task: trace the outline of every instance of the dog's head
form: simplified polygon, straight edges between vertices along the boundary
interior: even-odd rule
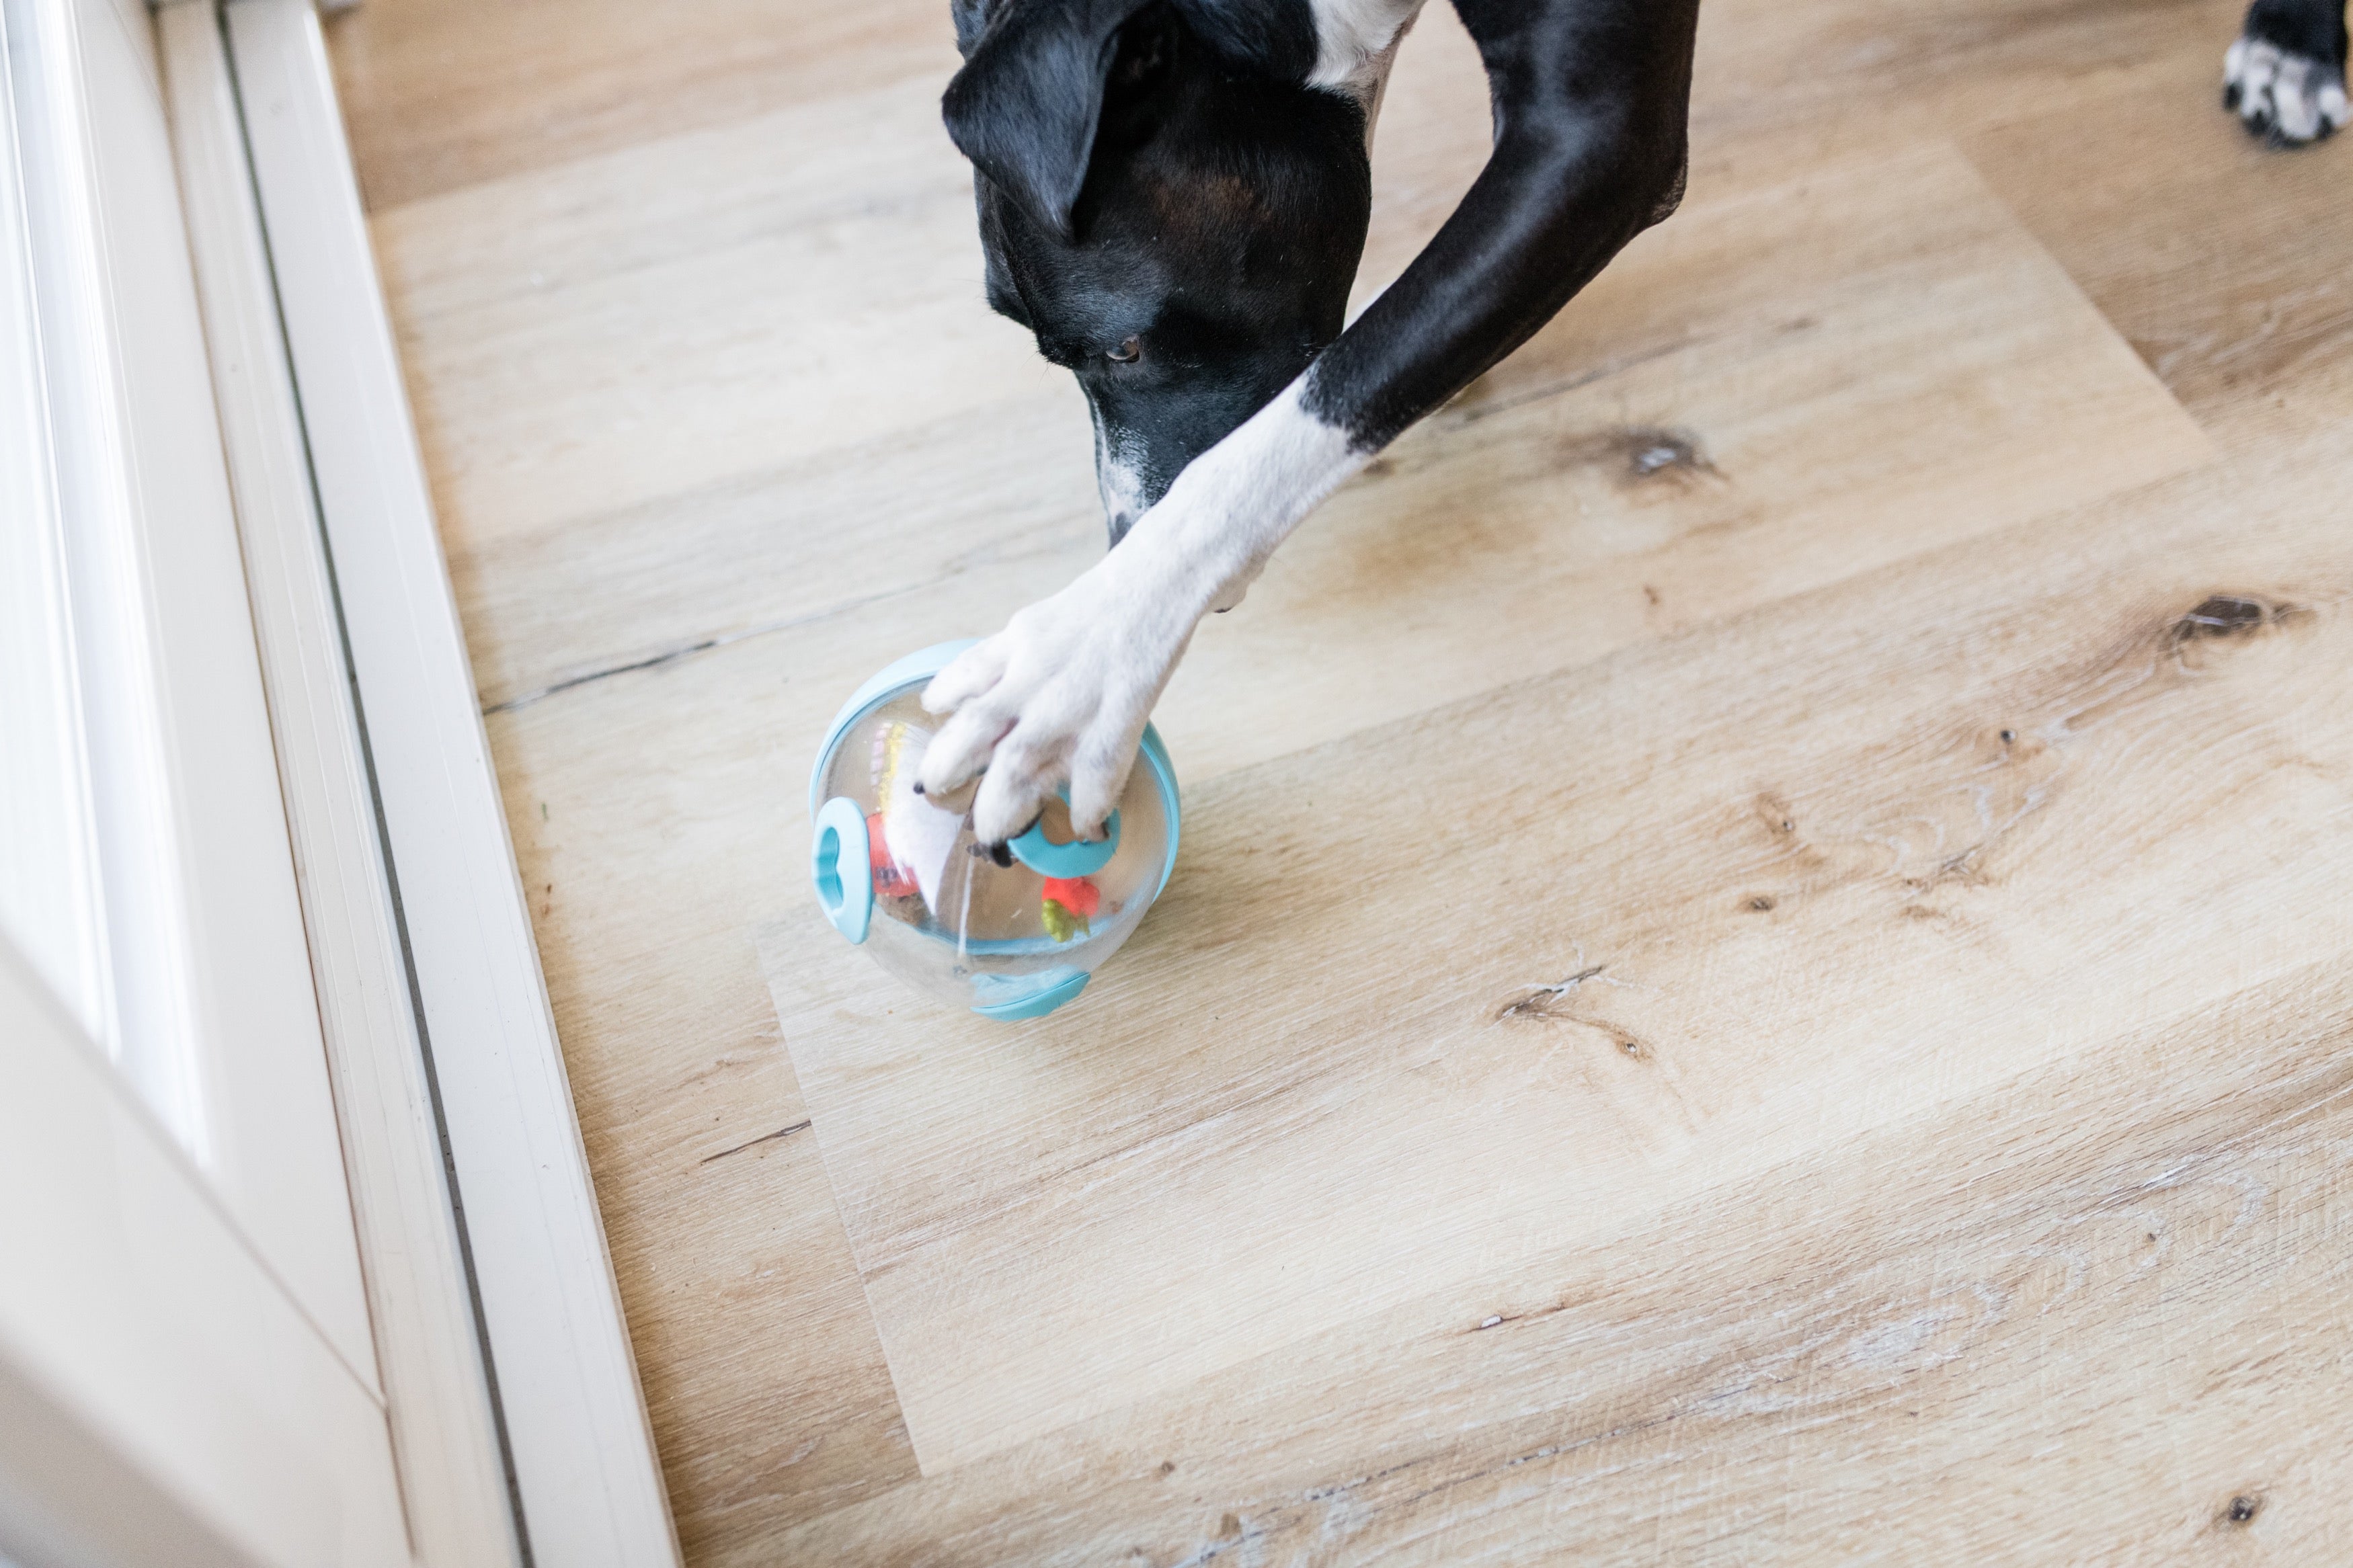
[[[1188,463],[1277,395],[1339,333],[1370,216],[1365,108],[1349,97],[1306,87],[1315,40],[1229,14],[1283,7],[1190,7],[1164,0],[955,0],[964,67],[948,88],[943,109],[951,136],[974,163],[989,305],[1033,332],[1043,355],[1074,371],[1093,411],[1100,485],[1114,544]]]

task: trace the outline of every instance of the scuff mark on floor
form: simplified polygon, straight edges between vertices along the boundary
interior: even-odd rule
[[[1497,1021],[1517,1016],[1550,1017],[1549,1004],[1571,994],[1580,985],[1601,975],[1607,965],[1592,965],[1556,984],[1533,988],[1525,994],[1503,1007],[1496,1015]]]
[[[1692,482],[1705,479],[1721,479],[1724,476],[1707,455],[1700,437],[1687,429],[1646,426],[1619,426],[1574,437],[1560,448],[1561,460],[1570,465],[1600,467],[1612,473],[1622,486],[1634,486],[1671,479]]]
[[[698,1163],[703,1165],[762,1144],[781,1140],[809,1128],[812,1124],[810,1120],[805,1119],[797,1122],[703,1158]]]

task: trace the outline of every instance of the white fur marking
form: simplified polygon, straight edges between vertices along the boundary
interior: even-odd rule
[[[2348,110],[2343,71],[2321,61],[2284,51],[2263,40],[2242,37],[2230,47],[2225,61],[2226,84],[2235,92],[2237,111],[2249,128],[2290,143],[2306,143],[2339,129],[2348,122]]]
[[[1318,59],[1308,83],[1312,86],[1345,92],[1372,110],[1387,76],[1395,46],[1403,31],[1419,13],[1425,0],[1309,0],[1318,41]]]
[[[1099,411],[1094,413],[1096,459],[1099,493],[1108,520],[1118,529],[1133,523],[1145,510],[1142,468],[1145,455],[1141,438],[1126,433],[1114,434],[1106,426]]]
[[[1369,81],[1359,100],[1365,115],[1365,150],[1368,162],[1373,153],[1376,130],[1386,98],[1386,89],[1399,49],[1418,17],[1418,12],[1402,24],[1386,49],[1366,67]]]

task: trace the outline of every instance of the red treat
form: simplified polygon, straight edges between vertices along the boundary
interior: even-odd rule
[[[920,890],[919,884],[912,872],[899,866],[890,852],[885,837],[883,814],[877,812],[867,818],[870,850],[870,865],[875,894],[882,898],[898,898],[916,895]]]
[[[1076,914],[1090,919],[1098,913],[1101,902],[1100,890],[1086,879],[1044,879],[1042,897],[1058,903]]]

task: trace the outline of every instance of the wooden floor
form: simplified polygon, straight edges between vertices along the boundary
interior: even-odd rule
[[[681,1533],[695,1563],[2353,1563],[2353,141],[2285,156],[2252,145],[2214,105],[2237,0],[1708,0],[1690,199],[1546,331],[1342,492],[1195,647],[1159,715],[1187,787],[1185,857],[1163,905],[1078,1007],[1019,1028],[932,1011],[829,934],[803,881],[805,776],[824,721],[860,679],[912,647],[993,627],[1101,551],[1085,417],[1072,385],[983,308],[966,174],[935,121],[952,51],[944,1],[368,0],[332,38],[515,837]],[[1436,3],[1406,51],[1381,132],[1368,288],[1401,268],[1484,154],[1483,86],[1452,16]]]

